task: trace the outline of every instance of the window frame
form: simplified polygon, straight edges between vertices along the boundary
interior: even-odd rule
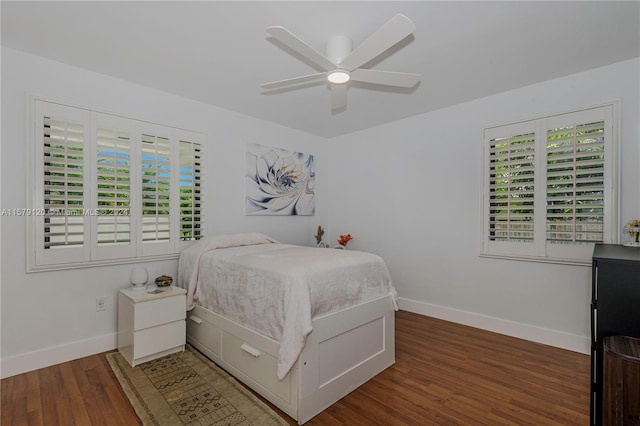
[[[50,271],[174,259],[178,258],[182,249],[192,244],[194,240],[182,240],[179,227],[181,222],[179,161],[180,141],[187,141],[200,147],[200,178],[203,183],[210,175],[209,137],[204,133],[89,108],[34,95],[27,95],[27,185],[27,204],[25,209],[27,218],[26,272]],[[78,114],[84,125],[84,164],[84,180],[83,207],[85,212],[84,231],[84,244],[72,253],[66,249],[60,251],[45,249],[43,242],[44,182],[44,113],[50,109],[60,114]],[[98,244],[98,154],[100,150],[97,139],[98,129],[112,126],[115,130],[129,133],[130,149],[129,159],[130,163],[129,187],[130,195],[130,242],[112,246]],[[142,168],[141,141],[143,133],[148,130],[159,132],[170,140],[169,163],[176,165],[176,171],[170,174],[170,239],[162,244],[142,244],[142,216]],[[205,234],[207,227],[207,197],[202,184],[200,194],[200,238]]]
[[[604,153],[604,206],[603,243],[616,244],[619,240],[619,187],[620,183],[619,168],[619,148],[620,144],[619,131],[620,126],[619,101],[615,100],[601,104],[509,123],[485,126],[482,131],[481,199],[480,220],[481,226],[479,247],[480,257],[484,257],[541,262],[580,265],[591,265],[591,259],[594,243],[579,243],[553,244],[548,241],[546,232],[547,220],[547,144],[548,130],[553,129],[555,124],[576,116],[598,114],[603,116],[605,130]],[[497,241],[490,241],[490,140],[499,135],[504,136],[510,128],[523,132],[535,131],[534,218],[533,243]]]

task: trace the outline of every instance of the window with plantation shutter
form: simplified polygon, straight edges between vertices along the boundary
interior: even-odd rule
[[[31,202],[24,215],[30,217],[28,229],[28,271],[63,269],[154,259],[175,258],[181,249],[203,236],[205,228],[203,183],[205,170],[206,135],[199,133],[33,98],[34,129],[30,152],[33,159],[33,173],[28,175],[34,191],[28,198]]]
[[[94,124],[92,164],[94,173],[92,179],[93,197],[91,201],[92,234],[95,238],[92,258],[115,259],[130,256],[135,256],[135,221],[132,212],[132,206],[135,188],[131,179],[134,172],[135,132],[131,120],[106,114],[94,114]]]
[[[617,134],[614,117],[616,103],[598,107],[485,129],[484,146],[484,178],[482,255],[570,263],[588,263],[595,243],[617,243],[617,217],[615,195],[617,176]]]
[[[179,172],[180,198],[180,237],[182,241],[197,240],[202,237],[202,222],[203,218],[202,201],[202,148],[201,144],[183,140],[180,140],[179,158],[180,164]]]
[[[44,206],[45,210],[44,219],[45,226],[44,241],[44,249],[51,249],[62,248],[70,246],[82,246],[84,242],[84,179],[85,175],[84,164],[84,128],[82,123],[48,117],[44,117]]]
[[[490,170],[489,174],[490,210],[489,224],[490,230],[489,238],[493,241],[506,241],[533,242],[534,202],[535,133],[524,134],[492,139],[490,142],[489,153]]]
[[[29,157],[33,159],[33,164],[29,187],[33,192],[28,199],[34,203],[25,211],[30,220],[28,240],[32,251],[33,263],[48,264],[66,264],[77,260],[84,261],[89,259],[90,234],[88,225],[89,220],[84,214],[86,206],[85,194],[90,191],[88,175],[89,163],[89,152],[86,148],[87,141],[90,137],[90,116],[86,111],[55,104],[39,103],[34,105],[34,110],[39,119],[35,122],[32,147]]]
[[[156,242],[169,241],[170,237],[171,197],[171,178],[170,143],[169,138],[152,135],[142,134],[142,152],[141,156],[142,172],[142,242]]]
[[[602,242],[604,231],[604,169],[605,165],[604,156],[604,120],[594,123],[574,124],[564,127],[547,130],[547,166],[546,171],[547,187],[546,238],[551,243],[591,242]]]
[[[131,199],[131,142],[129,134],[115,129],[97,128],[97,166],[96,170],[97,180],[97,220],[98,224],[97,241],[98,245],[129,244],[131,237],[131,221],[130,217]]]

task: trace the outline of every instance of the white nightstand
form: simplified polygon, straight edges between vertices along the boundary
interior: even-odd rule
[[[133,366],[166,355],[184,350],[186,339],[186,291],[178,287],[172,286],[158,289],[163,292],[154,294],[148,292],[154,290],[141,290],[130,288],[120,290],[118,302],[118,349],[125,359]]]

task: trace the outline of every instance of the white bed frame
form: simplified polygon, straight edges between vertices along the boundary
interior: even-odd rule
[[[196,306],[188,315],[187,326],[187,341],[228,372],[247,385],[301,424],[306,422],[395,362],[395,314],[390,295],[313,319],[313,331],[308,335],[305,346],[297,362],[287,376],[281,381],[277,379],[278,342],[242,326],[200,306]]]

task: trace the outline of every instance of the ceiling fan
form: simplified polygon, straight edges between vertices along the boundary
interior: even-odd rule
[[[413,87],[418,83],[420,74],[374,70],[361,67],[410,35],[415,29],[414,23],[408,18],[401,14],[397,14],[368,38],[352,51],[352,41],[346,36],[335,36],[328,39],[326,46],[326,56],[320,53],[293,34],[281,26],[274,26],[266,28],[267,33],[288,47],[327,71],[263,84],[259,86],[265,89],[277,89],[311,82],[327,80],[331,90],[331,106],[333,110],[339,110],[345,108],[347,103],[347,82],[352,81],[407,88]]]

